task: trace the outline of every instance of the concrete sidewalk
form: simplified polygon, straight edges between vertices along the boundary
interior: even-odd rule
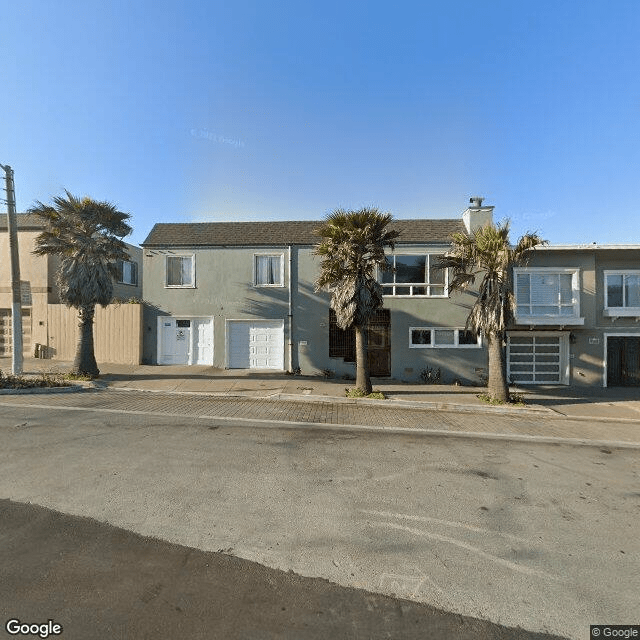
[[[511,389],[524,397],[525,406],[495,406],[477,398],[485,389],[478,387],[405,383],[389,379],[374,379],[374,389],[383,392],[387,400],[381,401],[387,406],[415,406],[453,411],[530,415],[537,413],[582,420],[637,422],[640,430],[640,388],[594,389],[590,392],[561,386],[520,387]],[[211,395],[297,400],[331,400],[354,403],[353,399],[345,399],[345,389],[353,387],[355,381],[311,376],[295,376],[278,372],[217,369],[209,366],[166,365],[162,366],[138,365],[100,364],[101,376],[96,382],[97,386],[119,389],[187,393],[203,393]],[[71,362],[29,358],[24,361],[24,371],[28,374],[69,371]],[[10,358],[0,358],[0,370],[8,373],[11,369]],[[356,402],[377,403],[373,400],[363,399]]]

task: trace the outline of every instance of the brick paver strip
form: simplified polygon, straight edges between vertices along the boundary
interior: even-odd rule
[[[591,439],[599,441],[614,441],[639,442],[637,425],[576,421],[547,414],[543,417],[462,412],[458,413],[433,409],[359,404],[347,404],[330,401],[303,401],[238,397],[229,397],[108,390],[96,390],[73,394],[5,395],[0,398],[0,405],[84,408],[100,410],[164,414],[185,417],[211,417],[351,425],[432,429],[440,431],[522,435],[577,439]]]

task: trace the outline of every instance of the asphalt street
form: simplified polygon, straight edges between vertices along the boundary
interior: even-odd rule
[[[342,588],[361,589],[428,605],[442,612],[486,620],[505,626],[575,638],[588,637],[588,624],[626,622],[640,608],[639,551],[636,523],[640,507],[638,450],[441,437],[424,433],[370,432],[305,423],[254,427],[240,404],[235,417],[217,420],[199,398],[167,399],[160,394],[103,393],[40,397],[16,396],[2,399],[0,497],[54,509],[70,516],[87,516],[131,532],[210,553],[219,551],[284,572],[331,580]],[[415,419],[460,428],[478,416],[415,412]],[[502,428],[519,418],[490,416],[493,425]],[[343,624],[360,619],[344,610]],[[318,637],[360,637],[332,632]],[[34,604],[47,604],[42,589]],[[363,637],[409,637],[402,633]],[[385,417],[369,415],[372,424]],[[40,538],[35,546],[48,550]]]

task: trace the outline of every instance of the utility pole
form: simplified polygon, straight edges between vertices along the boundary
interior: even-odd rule
[[[15,193],[12,168],[8,165],[0,165],[0,167],[5,173],[8,228],[11,270],[12,308],[12,375],[19,375],[23,374],[23,347],[21,293],[16,213]]]

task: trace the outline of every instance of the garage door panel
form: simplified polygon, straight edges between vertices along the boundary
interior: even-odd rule
[[[551,336],[534,334],[525,336],[514,335],[508,336],[507,359],[508,375],[511,382],[521,384],[559,384],[563,383],[565,364],[563,355],[565,348],[566,336],[562,335]]]
[[[269,322],[263,321],[228,321],[229,341],[229,368],[275,369],[280,370],[284,369],[284,324],[280,321]]]

